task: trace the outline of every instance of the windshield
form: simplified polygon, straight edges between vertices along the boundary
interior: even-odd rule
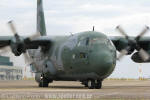
[[[90,43],[90,45],[95,44],[108,44],[109,42],[110,41],[106,38],[94,38],[90,39],[89,45]]]
[[[86,38],[79,41],[78,46],[85,46],[89,45],[89,37]]]

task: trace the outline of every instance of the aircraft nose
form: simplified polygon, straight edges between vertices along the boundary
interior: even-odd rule
[[[111,74],[114,69],[115,65],[115,60],[114,62],[115,59],[111,53],[109,52],[102,52],[98,53],[95,53],[91,60],[91,65],[96,68],[94,68],[95,70],[95,72],[101,76],[106,76]]]
[[[113,55],[105,54],[101,57],[101,56],[99,56],[100,58],[99,57],[100,63],[102,63],[103,66],[107,67],[108,66],[112,66],[113,62],[113,59],[116,59],[111,56]],[[103,57],[103,58],[102,59],[102,57]]]
[[[113,59],[116,59],[111,56],[113,55],[108,52],[99,52],[101,53],[96,53],[92,54],[92,55],[91,59],[93,63],[94,62],[93,64],[101,66],[99,65],[108,65],[112,63],[113,63]]]

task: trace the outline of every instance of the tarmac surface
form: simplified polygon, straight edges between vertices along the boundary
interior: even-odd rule
[[[71,98],[80,99],[90,99],[94,98],[109,99],[137,99],[150,99],[150,80],[138,81],[140,80],[106,80],[103,82],[103,86],[102,89],[90,89],[86,88],[78,82],[66,81],[55,81],[52,83],[50,83],[48,88],[39,88],[37,84],[34,80],[23,80],[21,81],[0,81],[0,99],[3,98],[9,99],[10,98],[16,99],[21,98],[25,98],[30,99],[28,98],[37,99],[52,99],[50,98],[57,99],[59,98],[64,99],[73,99]]]

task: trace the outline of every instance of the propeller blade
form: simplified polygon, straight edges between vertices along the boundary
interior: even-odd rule
[[[8,46],[0,48],[0,54],[6,53],[10,51],[11,51],[11,50],[10,46]]]
[[[137,42],[140,38],[141,37],[146,34],[149,29],[148,25],[147,27],[146,25],[145,27],[142,31],[136,38]]]
[[[128,35],[126,33],[120,25],[119,24],[116,28],[120,33],[128,39]]]
[[[125,49],[121,50],[121,51],[118,57],[117,56],[117,60],[121,60],[123,56],[127,54],[129,52]]]
[[[38,32],[34,34],[28,37],[30,38],[28,39],[32,40],[36,39],[41,36],[40,32]]]
[[[145,61],[147,61],[148,60],[150,56],[149,55],[144,49],[140,49],[139,54],[141,58]]]
[[[14,21],[9,21],[8,24],[13,34],[16,35],[17,33],[15,26],[13,22]]]
[[[24,53],[23,52],[24,59],[26,64],[29,65],[34,61],[30,58],[30,57],[28,53],[28,52]]]

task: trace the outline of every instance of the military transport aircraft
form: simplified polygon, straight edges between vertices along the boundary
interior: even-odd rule
[[[66,81],[80,81],[84,85],[90,89],[100,89],[102,86],[102,81],[110,75],[113,71],[116,65],[117,59],[120,59],[125,55],[128,55],[134,53],[131,58],[134,62],[141,63],[150,62],[149,53],[150,55],[150,37],[141,37],[150,29],[147,27],[136,37],[129,37],[119,25],[117,28],[124,36],[116,37],[117,36],[112,37],[108,37],[100,32],[92,31],[88,31],[79,33],[69,36],[46,36],[46,31],[44,14],[42,0],[37,0],[37,33],[31,36],[27,37],[22,37],[18,34],[12,21],[8,22],[9,25],[14,35],[13,37],[4,36],[0,37],[0,47],[5,50],[5,48],[10,47],[11,51],[15,56],[19,56],[23,53],[26,60],[30,65],[35,73],[35,80],[39,83],[39,87],[48,87],[48,84],[52,82],[53,80],[57,81],[61,80]],[[121,52],[117,58],[116,53],[117,50]]]

